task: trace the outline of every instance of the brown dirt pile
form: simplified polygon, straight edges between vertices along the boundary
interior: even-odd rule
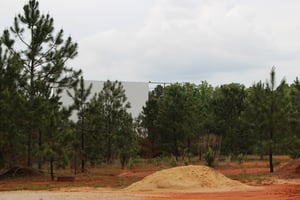
[[[300,177],[300,158],[298,158],[296,159],[291,161],[284,165],[275,172],[274,174],[280,178],[294,178],[299,179]]]
[[[140,191],[167,191],[200,192],[205,192],[226,191],[241,190],[250,189],[251,186],[246,185],[234,180],[231,180],[215,170],[205,166],[199,166],[192,165],[188,166],[185,166],[162,170],[148,176],[138,182],[134,183],[125,189],[125,191],[131,191],[129,192]]]

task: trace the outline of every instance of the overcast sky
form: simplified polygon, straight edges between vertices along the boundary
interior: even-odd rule
[[[43,13],[49,13],[54,19],[54,25],[57,30],[63,28],[67,37],[70,35],[79,45],[79,55],[69,65],[83,70],[85,79],[98,80],[143,81],[176,82],[190,82],[199,83],[204,80],[215,86],[235,82],[244,84],[248,86],[260,80],[264,81],[268,78],[272,66],[276,67],[278,83],[284,76],[290,84],[300,73],[300,0],[294,0],[40,0],[40,8]],[[1,31],[11,26],[15,15],[21,12],[26,0],[0,0]]]

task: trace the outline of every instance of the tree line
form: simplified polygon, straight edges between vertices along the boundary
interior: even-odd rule
[[[75,172],[85,172],[86,165],[94,166],[100,163],[112,163],[117,159],[123,168],[136,156],[151,158],[163,155],[173,156],[177,159],[190,159],[193,155],[203,159],[208,152],[216,156],[221,155],[258,154],[262,156],[268,155],[270,163],[270,171],[273,171],[273,154],[288,154],[295,158],[299,156],[300,144],[300,83],[298,78],[290,85],[283,81],[276,85],[275,68],[271,69],[269,81],[255,83],[247,89],[243,84],[234,83],[213,87],[205,81],[198,85],[190,83],[176,83],[157,87],[149,93],[149,98],[138,118],[134,120],[128,110],[130,104],[120,81],[106,81],[102,90],[95,94],[91,94],[92,85],[86,86],[81,71],[70,68],[67,61],[74,58],[77,54],[78,45],[70,37],[64,38],[63,30],[55,31],[52,17],[40,13],[38,1],[30,0],[23,8],[23,13],[16,16],[12,27],[4,30],[0,40],[0,168],[15,165],[25,165],[41,169],[48,166],[53,179],[55,168],[70,166]],[[63,107],[61,97],[65,89],[74,102],[68,107]],[[73,112],[78,116],[76,121],[69,120]]]
[[[141,116],[141,123],[146,129],[146,141],[144,141],[143,153],[151,157],[166,153],[174,156],[178,160],[179,157],[188,157],[198,155],[201,160],[204,154],[211,148],[215,153],[216,156],[221,154],[226,155],[236,156],[240,154],[257,154],[263,156],[268,154],[270,169],[272,173],[274,169],[273,164],[273,154],[287,154],[294,158],[299,157],[300,143],[300,134],[299,130],[300,126],[300,83],[298,78],[290,85],[283,80],[276,86],[275,68],[273,67],[271,71],[269,80],[265,82],[260,81],[247,88],[243,85],[238,83],[224,84],[214,88],[205,81],[198,85],[189,83],[175,83],[164,87],[159,85],[152,91]]]

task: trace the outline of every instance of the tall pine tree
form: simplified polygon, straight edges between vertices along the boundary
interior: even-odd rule
[[[81,172],[83,173],[85,170],[85,160],[86,156],[85,147],[85,118],[88,100],[88,96],[90,95],[92,87],[91,83],[86,89],[85,87],[84,80],[82,76],[81,76],[79,84],[79,88],[78,86],[73,88],[74,90],[73,95],[71,92],[67,91],[69,96],[72,98],[74,103],[71,107],[72,107],[79,112],[77,114],[78,118],[77,125],[78,125],[80,134],[81,152]]]
[[[76,71],[71,68],[67,67],[66,62],[70,59],[74,58],[77,54],[77,44],[72,42],[71,36],[64,40],[63,37],[63,30],[60,30],[55,34],[53,23],[54,21],[49,14],[45,15],[40,13],[38,0],[30,0],[23,8],[23,13],[17,15],[14,19],[13,26],[8,29],[4,30],[1,40],[5,46],[18,60],[22,65],[21,75],[27,79],[27,83],[24,89],[27,100],[28,125],[27,138],[27,165],[32,167],[33,142],[39,140],[39,139],[34,140],[34,136],[39,137],[38,133],[43,122],[40,121],[42,113],[40,111],[43,109],[38,107],[43,99],[48,98],[47,94],[53,90],[53,88],[57,88],[56,92],[49,98],[53,98],[61,92],[62,87],[74,85],[81,71]]]

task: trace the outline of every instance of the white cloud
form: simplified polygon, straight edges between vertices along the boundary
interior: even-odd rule
[[[188,81],[199,82],[203,80],[217,84],[232,82],[238,82],[248,84],[260,80],[264,81],[273,65],[277,66],[278,78],[286,76],[289,81],[293,81],[298,74],[297,68],[300,64],[300,31],[299,14],[300,0],[242,0],[149,0],[145,1],[135,0],[125,1],[120,0],[104,1],[88,0],[83,6],[82,1],[67,1],[58,8],[52,6],[62,2],[54,0],[50,2],[41,0],[41,5],[45,3],[43,11],[47,8],[59,25],[62,24],[67,33],[74,35],[79,44],[79,57],[70,63],[82,68],[87,79],[94,79],[98,80],[109,79],[136,81]]]

